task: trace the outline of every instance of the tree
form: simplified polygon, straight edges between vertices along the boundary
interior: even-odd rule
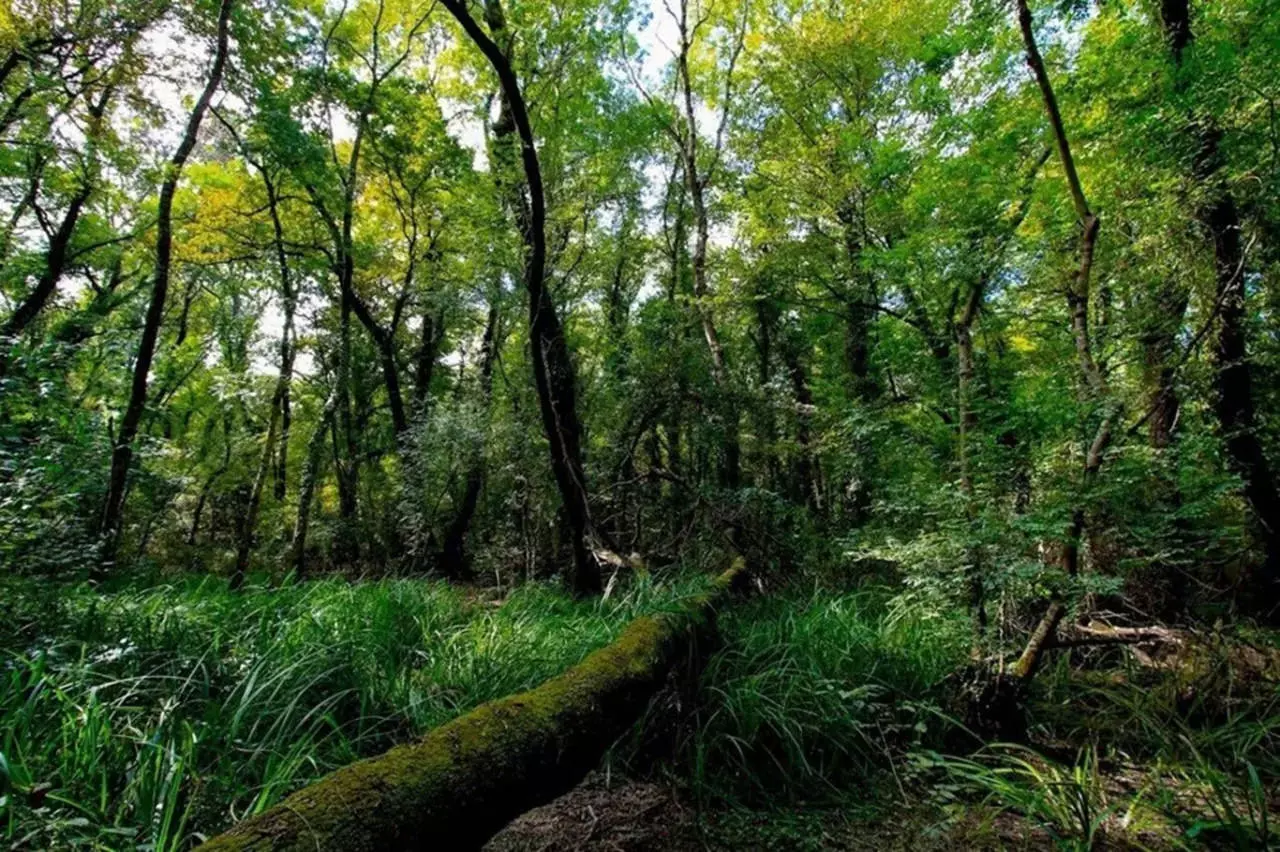
[[[133,454],[133,445],[147,400],[148,383],[168,294],[172,248],[172,218],[174,198],[183,167],[195,146],[202,121],[220,84],[229,53],[229,33],[233,0],[222,0],[219,7],[214,58],[203,90],[189,116],[183,136],[168,163],[159,196],[155,266],[150,302],[135,360],[129,399],[114,442],[108,488],[100,525],[102,540],[101,559],[106,570],[114,564],[119,543],[128,476]]]
[[[501,87],[502,112],[494,132],[498,144],[518,145],[525,184],[512,194],[512,206],[525,247],[523,282],[529,297],[529,329],[535,380],[544,429],[549,444],[553,471],[571,532],[570,544],[573,556],[572,587],[581,594],[597,593],[603,588],[596,552],[604,552],[596,540],[599,534],[592,520],[581,449],[581,422],[578,418],[574,370],[558,314],[547,286],[546,201],[537,149],[525,101],[509,58],[510,40],[498,0],[490,0],[484,13],[492,36],[481,29],[462,0],[445,0],[445,5],[492,66]],[[507,41],[505,50],[495,39]]]

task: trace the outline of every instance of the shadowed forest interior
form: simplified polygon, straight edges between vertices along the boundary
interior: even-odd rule
[[[9,849],[611,849],[1280,849],[1280,28],[1276,0],[198,0],[6,0],[0,4],[0,835]]]

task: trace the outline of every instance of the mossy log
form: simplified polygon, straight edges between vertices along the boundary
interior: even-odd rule
[[[423,738],[341,769],[199,847],[202,852],[277,850],[476,850],[514,818],[569,791],[597,764],[608,747],[634,724],[677,665],[705,653],[715,634],[715,606],[747,577],[741,559],[719,577],[712,588],[676,612],[642,617],[631,622],[615,642],[589,655],[583,662],[532,690],[486,704],[426,734]]]

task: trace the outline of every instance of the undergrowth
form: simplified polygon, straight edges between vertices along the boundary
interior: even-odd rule
[[[213,577],[107,589],[8,580],[0,588],[7,612],[0,620],[0,835],[15,848],[183,849],[330,771],[427,730],[485,701],[516,693],[557,674],[612,638],[635,615],[670,608],[703,586],[706,577],[638,580],[605,601],[579,601],[548,585],[525,585],[501,602],[436,582],[320,580],[282,588],[254,587],[235,594]],[[709,659],[697,685],[654,710],[611,754],[609,766],[670,771],[699,801],[727,814],[802,814],[811,808],[868,814],[918,813],[922,797],[953,823],[982,814],[1014,814],[1062,849],[1093,849],[1121,838],[1139,848],[1267,848],[1276,841],[1273,780],[1280,776],[1280,693],[1268,682],[1243,682],[1210,659],[1189,675],[1127,668],[1122,658],[1084,664],[1061,655],[1041,675],[1030,706],[1034,747],[993,745],[973,756],[944,756],[952,723],[939,710],[946,679],[968,657],[968,621],[879,588],[855,591],[792,588],[736,603],[719,615],[724,647]],[[675,718],[656,763],[642,755],[649,733]]]
[[[698,579],[672,584],[640,582],[606,601],[578,601],[547,585],[524,585],[499,606],[438,583],[403,580],[354,583],[329,579],[281,589],[255,588],[232,594],[223,581],[210,578],[98,593],[85,586],[43,586],[14,580],[0,591],[8,610],[0,634],[0,835],[18,848],[184,849],[206,834],[273,804],[290,791],[338,767],[440,724],[482,702],[520,691],[557,674],[612,638],[636,614],[670,607],[701,584]]]
[[[1280,848],[1280,834],[1275,827],[1276,779],[1280,777],[1280,683],[1231,658],[1250,646],[1231,637],[1206,637],[1193,654],[1167,667],[1138,666],[1129,655],[1112,653],[1074,660],[1063,654],[1039,679],[1029,705],[1034,746],[991,743],[972,756],[949,756],[926,750],[913,755],[911,773],[930,798],[957,821],[973,821],[979,811],[1016,814],[1057,848],[1071,850],[1113,848],[1266,850]]]
[[[969,633],[965,619],[932,613],[882,589],[841,593],[818,589],[763,597],[736,606],[721,619],[727,648],[712,659],[704,676],[698,719],[685,748],[690,776],[698,793],[742,804],[845,798],[849,787],[861,788],[864,797],[873,793],[866,785],[894,784],[898,759],[911,747],[936,740],[944,723],[935,712],[936,687],[965,656]]]

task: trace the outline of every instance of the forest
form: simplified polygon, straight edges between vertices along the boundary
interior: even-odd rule
[[[1251,0],[6,0],[0,3],[0,843],[13,850],[650,850],[1280,850],[1280,1]]]

